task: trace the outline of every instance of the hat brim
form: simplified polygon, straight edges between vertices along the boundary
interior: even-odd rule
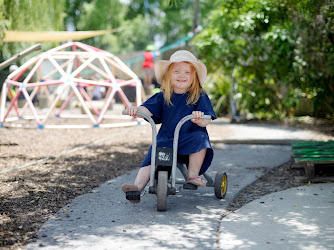
[[[165,60],[159,60],[154,64],[154,68],[157,82],[162,85],[162,81],[163,77],[167,70],[170,64],[174,63],[176,63],[171,61]],[[199,62],[195,62],[187,61],[190,63],[195,67],[199,80],[201,86],[203,87],[204,82],[207,74],[207,69],[205,65],[203,63]]]

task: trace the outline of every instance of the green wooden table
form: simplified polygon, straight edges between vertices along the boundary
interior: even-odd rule
[[[334,165],[334,141],[310,141],[306,142],[292,142],[291,144],[294,157],[296,163],[304,163],[305,172],[307,181],[315,180],[315,172],[314,170],[315,164],[324,165],[322,164],[330,165]]]

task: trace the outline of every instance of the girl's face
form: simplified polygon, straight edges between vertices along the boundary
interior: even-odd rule
[[[183,62],[177,62],[173,64],[172,69],[172,75],[171,79],[173,87],[173,91],[176,93],[181,94],[187,92],[193,81],[193,77],[190,64]]]

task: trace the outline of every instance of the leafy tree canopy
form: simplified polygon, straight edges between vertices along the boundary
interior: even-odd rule
[[[47,1],[31,0],[14,1],[10,0],[0,0],[0,38],[4,37],[4,30],[34,31],[60,31],[64,30],[65,6],[65,0],[51,0]],[[4,60],[19,52],[33,45],[32,43],[6,43],[0,42],[0,57]],[[54,47],[56,43],[49,43],[44,46],[48,48]]]
[[[304,98],[313,102],[315,115],[329,117],[333,114],[334,100],[333,73],[334,51],[333,42],[334,28],[333,23],[334,11],[333,2],[324,0],[317,1],[289,0],[280,1],[266,0],[220,0],[216,2],[217,9],[212,10],[207,21],[207,27],[200,33],[195,41],[197,49],[211,72],[226,75],[233,82],[237,82],[241,108],[250,112],[259,112],[276,116],[295,114],[296,108]]]

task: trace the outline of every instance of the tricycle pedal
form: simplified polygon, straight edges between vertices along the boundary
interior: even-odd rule
[[[156,194],[156,188],[154,186],[150,186],[149,189],[149,193],[152,194]]]
[[[140,193],[141,195],[140,191],[130,191],[126,192],[126,199],[129,200],[140,200]]]
[[[183,189],[188,190],[197,190],[198,187],[195,185],[190,183],[186,183],[183,185]]]
[[[176,188],[168,188],[168,195],[175,195],[177,191]]]

